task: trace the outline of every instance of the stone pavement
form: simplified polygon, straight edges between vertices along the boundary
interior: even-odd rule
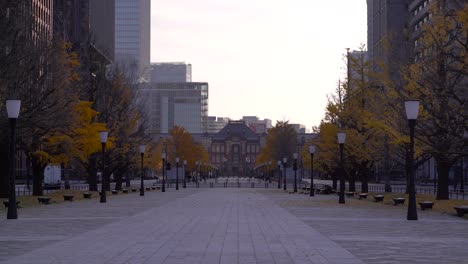
[[[289,195],[277,190],[216,188],[212,189],[182,189],[177,192],[171,189],[164,193],[152,191],[140,198],[137,194],[119,195],[110,197],[107,204],[101,204],[96,200],[79,201],[32,208],[19,209],[19,220],[6,220],[5,213],[0,213],[0,263],[204,263],[395,263],[466,263],[466,246],[468,242],[468,223],[465,219],[428,212],[420,213],[421,220],[417,222],[406,222],[403,207],[394,207],[364,204],[360,201],[350,201],[344,206],[337,205],[337,197],[333,195],[312,197],[295,194]]]
[[[462,218],[437,212],[418,210],[418,221],[406,221],[407,207],[387,205],[366,201],[362,201],[355,198],[347,198],[345,206],[338,204],[338,197],[334,195],[317,195],[313,197],[298,195],[288,195],[263,192],[271,200],[286,209],[308,225],[338,244],[366,263],[468,263],[468,222],[466,218]]]

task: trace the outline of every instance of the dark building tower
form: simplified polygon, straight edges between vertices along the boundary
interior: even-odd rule
[[[74,50],[80,52],[87,49],[87,45],[92,44],[94,48],[104,55],[107,59],[112,60],[114,55],[114,38],[115,8],[115,0],[101,0],[97,1],[83,0],[54,0],[54,36],[65,41],[72,43]]]
[[[89,33],[89,0],[54,0],[54,36],[68,42],[72,43],[75,50],[79,50],[86,47],[86,44],[88,40]]]
[[[398,66],[400,62],[404,61],[410,57],[411,51],[408,40],[409,35],[408,28],[408,22],[410,18],[409,7],[412,0],[367,0],[368,40],[368,54],[372,65],[372,69],[376,71],[381,70],[379,66],[382,63],[389,66],[391,70]]]
[[[90,2],[90,20],[91,36],[91,40],[95,45],[97,49],[103,53],[105,57],[112,61],[114,60],[115,44],[114,40],[115,38],[115,0],[101,0],[97,1],[95,0]]]

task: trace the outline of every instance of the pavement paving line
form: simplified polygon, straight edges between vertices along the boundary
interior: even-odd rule
[[[311,221],[315,220],[320,221],[355,221],[384,222],[395,222],[408,223],[408,221],[404,219],[400,218],[367,218],[345,217],[339,217],[341,218],[333,217],[315,217],[311,216],[303,217],[299,216],[298,218],[304,221]],[[466,220],[460,220],[456,219],[452,220],[436,219],[419,219],[418,222],[420,222],[425,223],[423,222],[432,223],[453,223],[466,224]]]
[[[414,237],[400,236],[396,237],[390,236],[369,236],[355,235],[357,236],[349,235],[345,236],[330,236],[328,237],[334,241],[342,241],[377,242],[400,243],[410,242],[411,243],[431,243],[454,244],[468,244],[468,239],[448,237],[444,238],[436,237]]]
[[[64,236],[56,235],[52,236],[48,235],[44,236],[45,235],[40,235],[36,236],[4,236],[0,237],[0,242],[23,242],[42,241],[61,241],[65,239],[71,237],[69,236]]]
[[[60,220],[88,220],[111,219],[115,219],[120,220],[118,219],[123,219],[126,217],[99,217],[92,216],[88,217],[43,217],[45,218],[39,217],[31,218],[23,217],[25,218],[20,218],[14,221],[41,221]]]

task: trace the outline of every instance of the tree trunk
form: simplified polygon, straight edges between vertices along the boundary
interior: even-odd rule
[[[437,159],[438,167],[438,183],[436,200],[449,200],[449,173],[451,166],[451,164],[447,161],[438,161]]]
[[[384,141],[385,151],[384,166],[385,184],[384,186],[385,192],[392,192],[391,182],[391,175],[389,161],[390,163],[390,157],[388,139],[388,135],[385,135]]]
[[[64,181],[65,190],[69,190],[71,188],[69,178],[69,174],[68,176],[67,170],[65,165],[62,165],[64,169],[63,170],[64,179],[65,183]]]
[[[126,188],[130,188],[131,186],[130,177],[131,179],[130,173],[127,171],[125,179]]]
[[[92,156],[94,157],[90,157],[88,161],[88,166],[86,167],[86,171],[88,175],[87,180],[87,182],[89,186],[89,190],[92,191],[98,191],[97,178],[96,159],[96,157]]]
[[[352,173],[349,178],[349,192],[354,192],[356,191],[355,182],[355,175],[356,174]],[[344,171],[343,172],[344,174]]]
[[[41,164],[41,162],[35,158],[33,158],[35,157],[31,158],[32,166],[33,186],[33,196],[42,196],[44,195],[43,190],[43,182],[44,176],[43,174],[45,166]]]
[[[114,172],[116,184],[115,185],[115,190],[120,190],[118,191],[122,190],[122,174],[118,172],[116,172],[115,174]]]
[[[361,180],[361,193],[368,193],[368,171],[369,170],[365,169],[362,171]]]
[[[335,170],[332,175],[332,189],[337,190],[337,174],[336,170]]]

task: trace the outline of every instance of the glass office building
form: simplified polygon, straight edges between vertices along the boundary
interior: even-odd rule
[[[115,0],[115,61],[125,63],[135,69],[139,75],[147,80],[149,79],[150,66],[150,42],[151,4],[150,0]]]
[[[168,133],[174,125],[183,126],[187,132],[194,133],[203,133],[207,132],[208,100],[208,83],[198,82],[188,82],[186,83],[147,83],[141,85],[140,94],[147,118],[149,124],[149,128],[152,134],[161,134]]]

